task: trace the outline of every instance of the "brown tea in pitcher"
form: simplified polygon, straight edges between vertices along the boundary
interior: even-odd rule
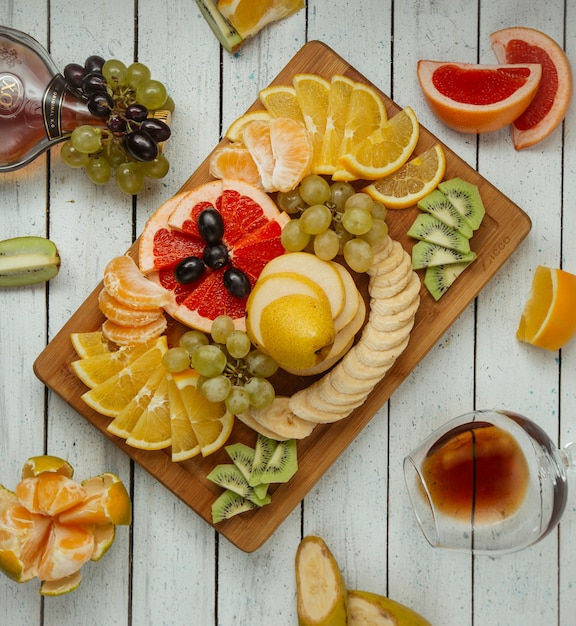
[[[529,480],[529,468],[522,449],[514,437],[505,430],[486,422],[472,422],[456,428],[446,434],[431,447],[422,463],[421,470],[435,508],[444,514],[474,524],[496,523],[512,515],[520,508],[525,497]]]

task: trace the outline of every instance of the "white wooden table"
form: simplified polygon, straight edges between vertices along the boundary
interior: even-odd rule
[[[10,0],[0,3],[0,23],[26,31],[48,46],[57,65],[82,61],[91,54],[145,62],[166,83],[177,104],[169,155],[173,168],[167,178],[150,186],[134,201],[110,185],[99,189],[60,161],[58,148],[18,172],[0,175],[0,238],[28,235],[48,236],[58,244],[63,259],[60,274],[47,285],[0,291],[0,483],[14,487],[25,458],[46,452],[70,459],[79,479],[104,471],[117,472],[130,487],[134,508],[133,526],[119,529],[115,545],[101,562],[83,567],[84,581],[79,591],[59,598],[41,600],[36,583],[21,585],[0,577],[0,623],[15,626],[111,625],[280,626],[297,624],[294,555],[302,535],[319,534],[326,540],[342,567],[348,586],[381,593],[412,606],[437,626],[576,625],[576,497],[572,494],[561,526],[538,545],[517,554],[493,559],[432,550],[423,539],[411,513],[401,473],[401,460],[412,446],[447,419],[475,408],[505,407],[533,418],[562,445],[576,438],[576,342],[555,354],[518,343],[514,334],[537,264],[576,271],[576,125],[574,104],[561,128],[540,145],[519,154],[513,150],[508,129],[479,138],[461,135],[442,126],[427,109],[416,80],[416,62],[420,58],[495,63],[488,34],[503,27],[522,25],[541,29],[561,44],[576,64],[576,0],[527,1],[379,0],[308,0],[308,9],[262,32],[233,55],[223,52],[192,0],[81,3],[76,0]],[[238,550],[37,380],[31,368],[36,357],[97,284],[108,260],[128,248],[156,207],[176,192],[219,140],[224,128],[245,110],[307,40],[323,40],[399,104],[413,106],[421,122],[531,216],[534,229],[518,250],[266,544],[251,555]]]

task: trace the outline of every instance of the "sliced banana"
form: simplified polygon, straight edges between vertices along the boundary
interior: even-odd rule
[[[284,439],[301,439],[310,435],[316,424],[312,422],[303,420],[290,411],[289,406],[289,398],[284,396],[277,396],[269,407],[261,409],[250,407],[248,412],[251,418],[261,427],[266,429],[275,435],[273,438],[277,440]]]

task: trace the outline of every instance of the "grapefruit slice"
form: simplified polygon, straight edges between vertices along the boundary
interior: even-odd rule
[[[247,298],[234,297],[224,286],[224,274],[228,268],[241,269],[253,286],[265,265],[273,258],[285,252],[280,240],[282,228],[290,219],[286,213],[280,211],[268,195],[250,184],[237,180],[215,180],[173,197],[161,206],[148,221],[140,238],[139,263],[141,271],[147,274],[148,278],[166,288],[170,294],[170,302],[163,308],[175,319],[190,327],[209,332],[213,318],[224,313],[232,317],[237,329],[245,329],[245,307]],[[218,269],[206,268],[199,279],[184,285],[176,280],[174,270],[182,259],[192,256],[202,257],[206,244],[199,233],[197,219],[201,211],[210,207],[217,209],[225,222],[222,242],[228,249],[230,263]]]
[[[499,63],[539,63],[542,68],[542,77],[536,95],[528,107],[512,124],[512,137],[515,148],[520,150],[543,140],[553,132],[565,117],[570,103],[572,91],[572,75],[570,65],[565,53],[559,45],[547,35],[534,29],[522,27],[514,27],[497,31],[491,35],[491,44]]]
[[[537,63],[486,65],[420,60],[417,68],[418,80],[428,104],[433,113],[447,126],[460,132],[469,133],[483,133],[498,130],[510,124],[523,113],[536,95],[542,74],[541,66]]]

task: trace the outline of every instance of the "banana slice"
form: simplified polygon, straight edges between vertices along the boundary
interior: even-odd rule
[[[274,432],[258,423],[252,416],[250,412],[246,412],[241,414],[237,414],[236,418],[250,428],[256,432],[261,434],[266,437],[277,441],[281,441],[286,439]]]
[[[255,422],[262,428],[264,428],[275,435],[273,438],[277,440],[284,439],[301,439],[310,435],[316,424],[302,419],[290,411],[289,406],[289,397],[277,396],[269,407],[262,409],[251,407],[248,412],[250,417]]]

